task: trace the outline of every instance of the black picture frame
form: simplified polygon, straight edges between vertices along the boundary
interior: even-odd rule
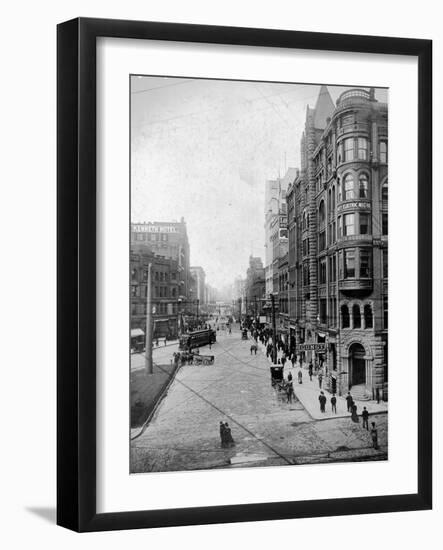
[[[57,216],[58,243],[57,338],[58,345],[57,366],[57,524],[80,532],[171,526],[403,511],[423,510],[432,508],[432,140],[432,44],[430,40],[334,34],[152,22],[80,18],[58,24],[57,35],[57,140],[57,179],[58,183]],[[252,504],[97,514],[96,509],[96,165],[96,41],[97,37],[106,37],[287,48],[416,56],[418,60],[418,386],[418,490],[416,494]]]

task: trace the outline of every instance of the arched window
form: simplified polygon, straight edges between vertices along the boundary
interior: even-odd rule
[[[367,174],[363,173],[359,175],[359,198],[369,198],[369,185],[368,178]]]
[[[324,225],[325,223],[325,204],[323,200],[320,202],[319,209],[319,221],[320,225]]]
[[[349,328],[350,326],[350,319],[348,306],[345,304],[341,306],[341,312],[342,324],[342,328]]]
[[[365,328],[372,328],[373,326],[373,322],[372,309],[370,304],[366,304],[364,307],[364,316]]]
[[[384,180],[386,181],[382,184],[381,195],[382,202],[383,201],[387,201],[388,199],[388,180]]]
[[[347,174],[344,179],[343,185],[344,187],[344,200],[350,200],[355,198],[354,187],[354,179],[352,175],[351,174]]]
[[[353,321],[353,328],[361,328],[361,316],[360,307],[358,304],[354,304],[352,309]]]

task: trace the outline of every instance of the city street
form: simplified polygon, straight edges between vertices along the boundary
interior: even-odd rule
[[[150,421],[131,441],[131,472],[161,471],[313,463],[353,460],[378,460],[387,458],[387,414],[374,414],[369,418],[377,424],[380,449],[374,451],[369,433],[358,424],[352,422],[350,416],[333,419],[315,420],[297,399],[288,404],[285,396],[271,385],[268,358],[259,350],[255,356],[250,353],[251,339],[243,341],[236,324],[231,335],[224,331],[217,331],[217,342],[212,348],[202,347],[199,353],[215,355],[215,363],[210,366],[184,366],[179,369],[174,380]],[[219,421],[228,421],[236,446],[223,449],[220,444]],[[177,346],[173,345],[154,350],[154,362],[168,364]],[[132,356],[132,369],[143,365],[143,356]]]

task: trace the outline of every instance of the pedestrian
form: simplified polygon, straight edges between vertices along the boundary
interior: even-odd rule
[[[283,354],[281,360],[281,362],[284,368],[286,362],[286,358],[285,354]]]
[[[322,388],[322,384],[323,376],[322,372],[320,371],[318,375],[318,380],[320,390]]]
[[[353,422],[358,423],[359,423],[359,419],[357,411],[357,407],[354,401],[351,407],[351,418]]]
[[[372,422],[371,425],[372,427],[370,432],[373,444],[373,448],[376,449],[378,449],[379,448],[378,443],[378,435],[377,430],[375,426],[375,422]]]
[[[288,382],[292,382],[293,377],[291,372],[289,372],[288,377]]]
[[[296,358],[296,356],[294,352],[291,357],[292,368],[295,368]]]
[[[369,413],[366,408],[367,407],[363,407],[363,410],[361,415],[363,420],[363,428],[366,428],[368,431],[369,429],[368,419],[369,417]]]
[[[254,347],[253,343],[250,347],[250,355],[252,355]]]
[[[348,394],[346,397],[347,407],[347,411],[350,412],[351,412],[351,408],[353,401],[353,399],[349,391]]]
[[[378,405],[380,402],[380,393],[379,388],[376,388],[376,399]]]
[[[333,394],[330,401],[331,401],[331,406],[332,412],[337,413],[336,405],[337,401],[335,394]]]
[[[326,400],[327,402],[326,396],[325,396],[323,391],[321,391],[318,400],[319,398],[320,406],[320,410],[322,413],[326,412],[325,410]]]
[[[235,445],[231,432],[231,430],[227,422],[225,422],[225,429],[226,445],[227,447],[231,447]]]
[[[292,398],[294,393],[293,386],[292,382],[288,382],[286,387],[287,397],[287,401],[288,403],[292,403]]]
[[[311,361],[308,368],[308,370],[310,381],[312,381],[313,370],[312,363]]]
[[[303,377],[301,368],[299,368],[298,375],[298,383],[301,384],[302,384],[302,377]]]
[[[165,336],[164,342],[164,346],[168,345],[167,344],[167,339]]]
[[[254,352],[255,356],[257,353],[257,349],[258,349],[257,345],[254,345]]]
[[[226,431],[224,423],[221,420],[220,423],[220,427],[219,425],[221,443],[221,447],[223,448],[227,446],[226,437]]]

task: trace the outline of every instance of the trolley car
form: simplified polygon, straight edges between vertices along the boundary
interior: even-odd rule
[[[214,330],[210,329],[204,329],[187,333],[180,336],[179,343],[179,349],[184,350],[190,350],[202,346],[211,344],[216,342],[216,334]]]

